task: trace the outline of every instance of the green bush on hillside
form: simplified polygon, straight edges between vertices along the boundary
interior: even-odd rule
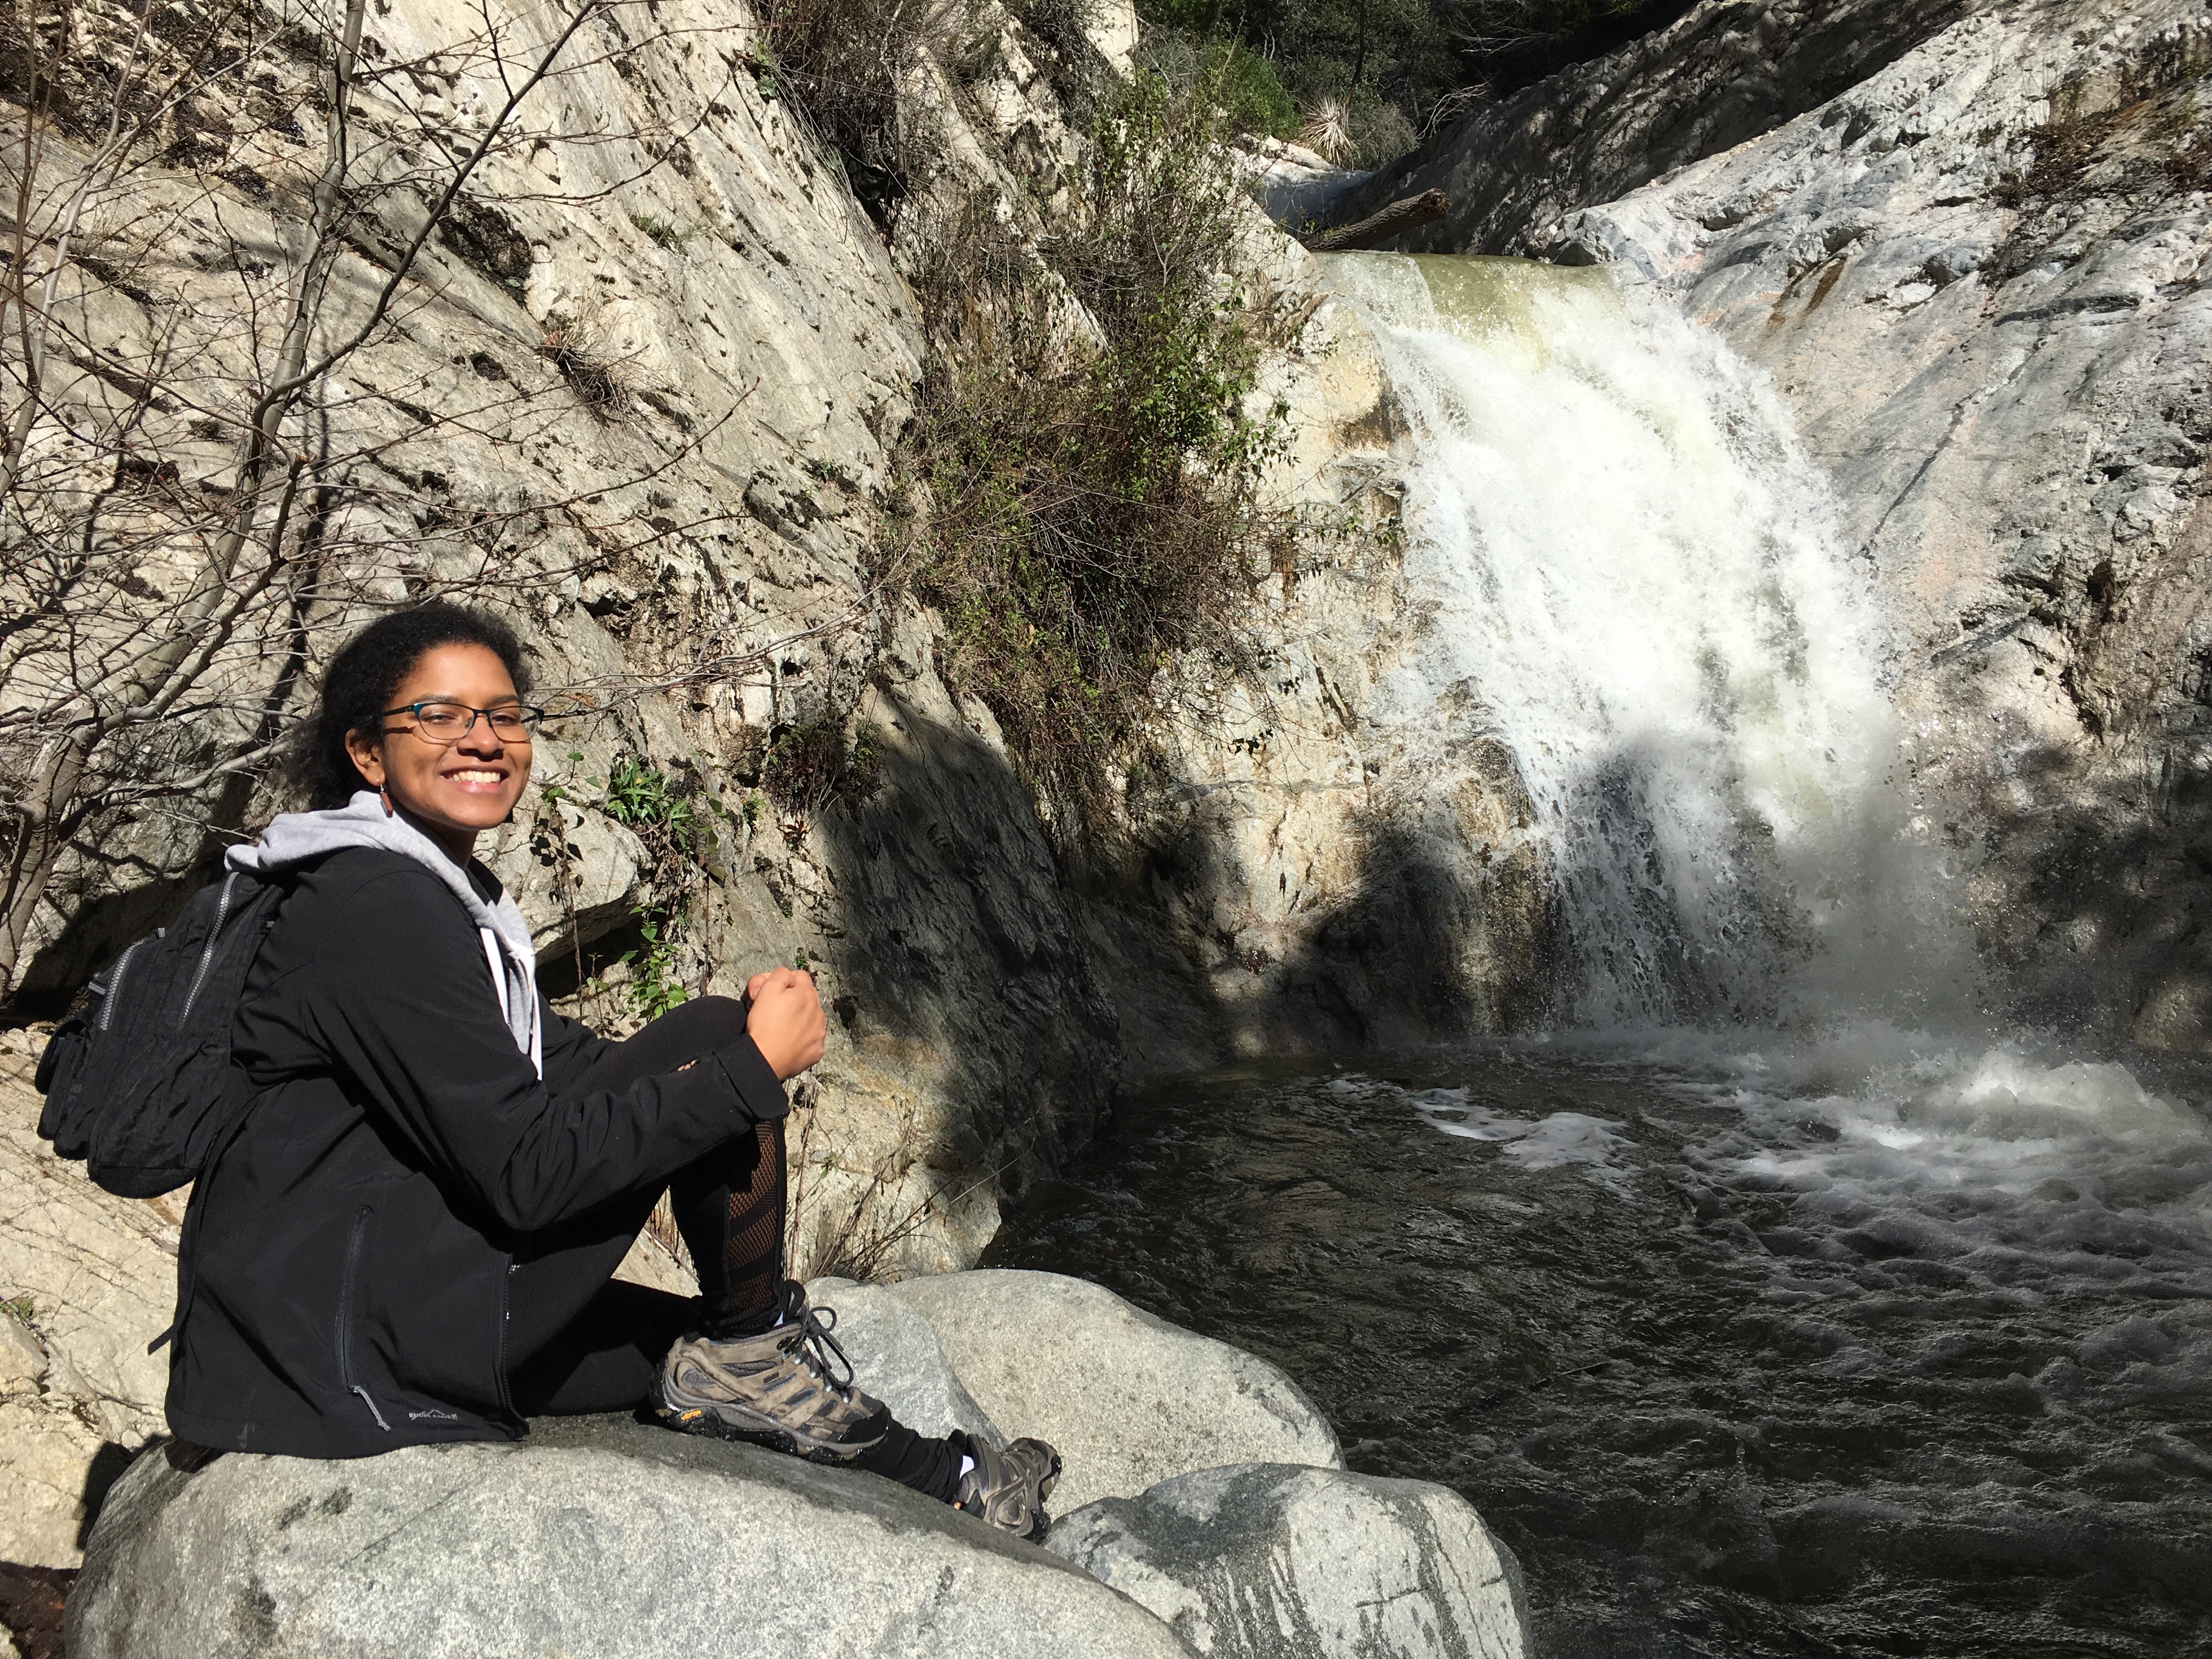
[[[1098,801],[1110,761],[1140,744],[1145,722],[1176,694],[1177,668],[1194,652],[1224,672],[1243,660],[1250,591],[1280,530],[1256,499],[1260,472],[1279,441],[1279,416],[1247,411],[1273,325],[1229,271],[1243,209],[1238,180],[1219,142],[1231,122],[1218,73],[1180,89],[1146,70],[1102,111],[1075,230],[1041,246],[1025,246],[982,204],[938,232],[917,277],[934,335],[888,551],[890,570],[939,611],[947,634],[947,671],[991,708],[1026,774],[1043,795],[1073,804]]]
[[[1214,41],[1206,47],[1199,63],[1199,79],[1217,87],[1224,123],[1231,132],[1295,138],[1303,125],[1303,118],[1297,104],[1277,76],[1273,64],[1237,41]]]

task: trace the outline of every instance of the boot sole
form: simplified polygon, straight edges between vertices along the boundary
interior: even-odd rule
[[[879,1443],[881,1439],[858,1445],[837,1446],[826,1443],[803,1443],[787,1430],[763,1423],[732,1421],[723,1414],[731,1407],[708,1403],[692,1405],[668,1402],[656,1386],[653,1401],[654,1414],[665,1426],[679,1432],[733,1442],[755,1444],[809,1462],[829,1464],[848,1464]]]

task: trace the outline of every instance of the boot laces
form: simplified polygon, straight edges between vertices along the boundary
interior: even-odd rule
[[[832,1334],[838,1317],[834,1309],[814,1307],[805,1300],[804,1287],[792,1280],[787,1293],[786,1318],[793,1333],[783,1346],[812,1373],[841,1395],[850,1397],[856,1374],[848,1356]]]

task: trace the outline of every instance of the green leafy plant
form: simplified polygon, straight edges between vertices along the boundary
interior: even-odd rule
[[[1245,205],[1223,141],[1231,123],[1217,76],[1178,88],[1162,75],[1142,73],[1101,112],[1081,206],[1086,233],[1048,244],[1038,257],[1013,240],[983,204],[940,231],[917,283],[936,329],[888,545],[901,575],[942,616],[953,678],[988,705],[1033,782],[1050,795],[1098,803],[1109,764],[1139,740],[1145,722],[1189,687],[1179,671],[1196,655],[1215,677],[1237,672],[1246,653],[1250,594],[1288,528],[1259,501],[1260,476],[1282,447],[1281,407],[1250,408],[1262,362],[1279,338],[1277,317],[1233,271]]]
[[[676,779],[646,758],[623,756],[613,763],[605,781],[603,807],[608,816],[637,833],[653,852],[665,847],[670,853],[688,854],[696,851],[704,832],[697,784]]]
[[[638,924],[642,944],[618,959],[631,970],[627,989],[634,1008],[647,1019],[656,1018],[687,1000],[688,994],[676,976],[675,945],[672,923],[659,915],[647,915]]]
[[[713,848],[714,804],[698,778],[688,773],[672,774],[644,757],[627,755],[616,759],[604,781],[600,810],[634,832],[643,849],[653,899],[635,912],[641,943],[617,960],[629,970],[626,991],[633,1009],[647,1018],[654,1018],[688,999],[678,975],[680,939]]]
[[[1297,106],[1278,76],[1274,64],[1239,41],[1214,41],[1203,49],[1200,72],[1214,85],[1224,123],[1234,132],[1295,137],[1304,124]]]

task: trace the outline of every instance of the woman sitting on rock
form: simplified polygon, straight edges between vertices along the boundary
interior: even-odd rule
[[[180,1438],[210,1447],[321,1457],[356,1456],[411,1444],[517,1437],[529,1415],[652,1408],[672,1428],[751,1441],[884,1475],[1024,1535],[1037,1534],[1060,1459],[1041,1441],[1018,1440],[1003,1453],[970,1437],[921,1437],[861,1390],[800,1284],[783,1279],[786,1082],[823,1054],[823,1016],[810,975],[787,969],[753,975],[743,1002],[710,996],[680,1006],[618,1043],[553,1012],[536,989],[532,937],[517,908],[471,851],[479,833],[507,821],[530,778],[534,710],[516,637],[493,617],[443,604],[387,615],[357,635],[331,664],[311,737],[313,811],[283,816],[229,861],[289,888],[257,957],[234,1025],[234,1056],[258,1091],[242,1131],[194,1191],[184,1233],[168,1420]],[[702,1297],[686,1299],[611,1278],[665,1189],[698,1272]]]

